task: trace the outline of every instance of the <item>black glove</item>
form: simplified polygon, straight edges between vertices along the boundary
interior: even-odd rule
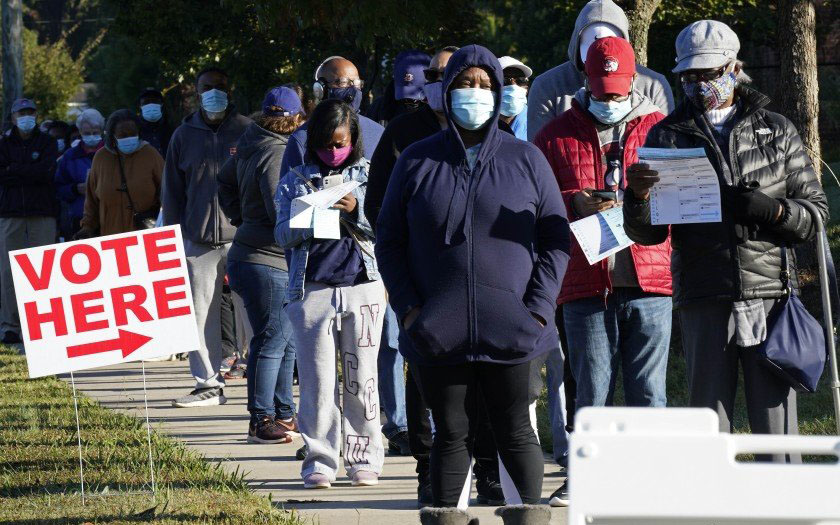
[[[777,223],[783,205],[776,199],[768,196],[758,189],[758,184],[754,182],[747,184],[742,181],[737,187],[725,187],[722,196],[724,206],[734,215],[737,222],[744,224],[759,225]]]

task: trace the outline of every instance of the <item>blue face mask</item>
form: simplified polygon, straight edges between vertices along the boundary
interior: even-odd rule
[[[479,88],[463,88],[450,91],[451,103],[451,114],[453,119],[458,126],[467,130],[476,130],[484,126],[493,116],[496,100],[496,95],[493,91]]]
[[[503,87],[502,92],[502,100],[500,110],[501,114],[507,117],[512,117],[521,113],[525,108],[527,104],[527,90],[524,88],[517,85],[508,85]]]
[[[632,104],[629,96],[627,100],[619,102],[614,101],[608,102],[603,102],[590,98],[588,110],[599,122],[610,125],[618,123],[628,115],[632,109]]]
[[[65,144],[65,140],[63,139],[56,139],[57,143],[58,150],[59,152],[63,152],[64,151],[66,146]]]
[[[17,118],[16,121],[16,125],[21,132],[27,133],[31,131],[35,128],[36,122],[35,116],[24,115]]]
[[[228,103],[228,97],[226,92],[216,89],[212,89],[201,93],[201,105],[204,110],[209,113],[222,113],[227,109]]]
[[[140,107],[142,116],[146,121],[151,122],[156,122],[160,120],[162,116],[161,104],[153,103],[149,103]]]
[[[354,86],[350,86],[342,88],[328,88],[326,96],[327,99],[336,99],[341,100],[349,104],[357,112],[359,111],[362,100],[362,91]]]
[[[91,147],[98,145],[102,141],[101,135],[98,134],[94,135],[82,135],[82,141],[86,146]]]
[[[120,152],[124,154],[130,154],[136,151],[139,147],[140,141],[138,136],[131,136],[133,137],[117,138],[117,146]]]

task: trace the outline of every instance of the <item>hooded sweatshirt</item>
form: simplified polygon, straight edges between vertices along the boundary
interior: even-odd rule
[[[218,178],[219,203],[231,224],[237,228],[227,259],[257,264],[261,264],[287,270],[284,252],[275,242],[273,233],[276,219],[274,204],[274,194],[280,179],[280,167],[289,135],[279,135],[265,129],[254,121],[246,130],[238,142],[236,154],[224,164]]]
[[[378,219],[376,255],[391,305],[401,320],[415,307],[420,308],[420,315],[406,331],[410,344],[400,345],[400,351],[410,360],[427,366],[477,361],[512,364],[528,361],[556,347],[556,332],[553,321],[556,301],[569,257],[569,228],[560,192],[546,159],[536,147],[500,130],[498,125],[503,70],[493,53],[479,45],[463,47],[450,58],[443,79],[445,93],[461,71],[473,66],[485,68],[494,80],[497,103],[472,167],[468,167],[466,149],[452,119],[448,94],[445,105],[449,127],[405,149],[395,166]],[[548,323],[544,327],[532,316],[533,312]]]
[[[583,64],[580,59],[580,34],[590,25],[600,22],[609,23],[620,31],[622,37],[629,41],[629,24],[624,11],[611,0],[591,0],[582,9],[577,18],[575,26],[568,48],[569,60],[545,72],[534,79],[529,91],[527,116],[528,138],[531,142],[541,128],[553,118],[568,110],[575,95],[584,85]],[[644,95],[656,105],[663,114],[669,114],[675,106],[670,86],[664,76],[638,64],[636,68],[638,75],[634,84],[634,90]]]
[[[166,157],[162,195],[163,225],[180,224],[184,239],[200,244],[215,246],[231,242],[236,229],[225,218],[218,201],[217,176],[226,160],[235,154],[238,140],[252,121],[232,107],[228,114],[215,131],[206,124],[199,110],[187,116],[173,134]]]
[[[81,223],[82,229],[104,235],[123,233],[135,230],[133,214],[126,191],[121,191],[122,181],[120,170],[120,158],[121,158],[129,195],[138,213],[150,210],[159,205],[161,183],[164,161],[155,148],[144,141],[136,151],[127,155],[118,153],[106,146],[102,148],[95,154],[87,180],[84,213]]]

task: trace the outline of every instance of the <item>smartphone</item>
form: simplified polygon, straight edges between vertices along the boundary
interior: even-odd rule
[[[323,188],[328,188],[333,186],[337,186],[343,183],[343,179],[344,179],[343,175],[339,174],[340,175],[332,175],[324,177],[323,182]]]
[[[603,200],[609,200],[616,201],[617,199],[616,192],[614,191],[602,190],[592,191],[592,196],[601,198]]]

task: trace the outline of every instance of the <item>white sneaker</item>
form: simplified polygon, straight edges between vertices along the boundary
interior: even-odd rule
[[[549,498],[549,505],[552,507],[569,507],[569,500],[568,481],[564,481],[564,482]]]
[[[182,408],[192,407],[215,406],[225,404],[227,400],[223,393],[223,389],[219,387],[210,387],[208,388],[202,388],[193,390],[190,394],[183,396],[172,401],[172,406]]]

